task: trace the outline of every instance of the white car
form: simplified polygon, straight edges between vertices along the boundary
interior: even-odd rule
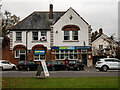
[[[100,71],[105,71],[106,72],[108,70],[120,70],[120,60],[116,58],[101,58],[103,59],[99,59],[96,63],[95,68],[99,70]]]
[[[4,60],[0,60],[0,69],[2,70],[6,70],[10,69],[15,70],[16,69],[16,65],[9,62],[10,61]]]

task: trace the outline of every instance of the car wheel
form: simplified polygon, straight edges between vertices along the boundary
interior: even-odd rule
[[[55,67],[52,67],[52,71],[55,71]]]
[[[15,70],[16,69],[14,65],[12,68],[12,70]]]
[[[107,72],[108,68],[107,66],[103,66],[102,69],[104,72]]]
[[[29,71],[30,71],[30,68],[28,66],[26,70]]]
[[[0,67],[0,71],[3,71],[3,67]]]

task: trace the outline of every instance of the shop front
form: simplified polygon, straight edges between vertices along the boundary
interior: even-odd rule
[[[45,60],[45,50],[34,50],[34,61],[38,61]]]
[[[90,62],[92,61],[88,61],[92,59],[91,47],[89,46],[81,46],[77,47],[73,46],[61,46],[59,47],[51,47],[51,52],[52,60],[57,60],[62,62],[65,63],[65,61],[77,60],[82,61],[86,66],[90,66],[88,64],[92,63]]]

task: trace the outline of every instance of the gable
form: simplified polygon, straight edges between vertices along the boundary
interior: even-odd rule
[[[76,19],[76,23],[77,21],[81,21],[81,23],[83,23],[88,26],[89,24],[78,14],[75,10],[70,7],[65,13],[54,25],[58,23],[59,22],[61,22],[59,21],[63,19],[67,21],[68,18],[68,21],[72,21],[72,20]]]

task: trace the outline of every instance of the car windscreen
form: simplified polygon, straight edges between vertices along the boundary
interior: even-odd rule
[[[73,61],[69,61],[69,64],[75,64],[77,62]]]
[[[19,63],[20,65],[25,63],[23,62],[25,61],[20,61]]]

